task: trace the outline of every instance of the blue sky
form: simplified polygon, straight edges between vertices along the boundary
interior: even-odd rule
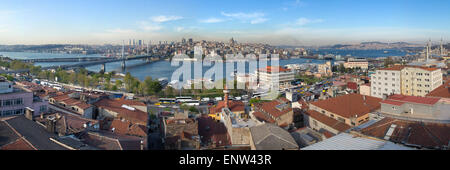
[[[442,37],[446,40],[450,39],[450,9],[450,1],[434,0],[260,0],[157,0],[17,0],[2,0],[0,7],[0,44],[35,44],[58,43],[82,43],[92,44],[119,43],[123,40],[138,39],[150,40],[154,43],[161,40],[174,41],[179,41],[182,37],[198,39],[226,41],[232,37],[241,42],[260,42],[278,45],[325,45],[339,43],[355,43],[363,41],[397,41],[422,42],[430,38],[437,41]]]

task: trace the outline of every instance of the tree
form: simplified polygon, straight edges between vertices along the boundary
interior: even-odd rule
[[[384,60],[384,65],[386,68],[391,66],[392,65],[396,64],[395,63],[392,59],[392,58],[389,57]]]
[[[115,83],[116,88],[122,88],[123,84],[124,83],[120,80],[116,80]]]
[[[132,91],[133,79],[135,79],[131,76],[130,72],[127,72],[124,78],[124,82],[126,91]]]

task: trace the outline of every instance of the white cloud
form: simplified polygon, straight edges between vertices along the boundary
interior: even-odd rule
[[[139,21],[138,24],[140,29],[144,30],[145,31],[150,31],[150,32],[162,30],[163,29],[163,25],[162,27],[159,23],[155,23],[144,21]]]
[[[174,21],[179,20],[184,18],[180,16],[166,16],[162,15],[160,16],[155,16],[151,18],[152,21],[158,23],[162,23],[172,21]]]
[[[322,19],[313,19],[303,18],[299,18],[296,22],[297,25],[301,25],[301,26],[314,23],[321,23],[325,21]]]
[[[224,19],[214,18],[208,18],[210,19],[200,20],[201,23],[218,23],[226,21]]]
[[[231,13],[221,12],[222,15],[230,18],[239,20],[243,22],[254,24],[255,24],[263,23],[269,19],[265,18],[265,14],[263,13],[258,12],[250,13],[245,13],[241,12],[235,13]]]
[[[253,20],[249,23],[254,24],[258,24],[266,22],[268,19],[264,18],[257,18]]]

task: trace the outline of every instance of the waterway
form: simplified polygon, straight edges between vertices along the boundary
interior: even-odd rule
[[[130,72],[135,77],[143,81],[147,76],[151,76],[153,78],[166,78],[171,79],[173,73],[178,67],[171,66],[171,62],[165,60],[148,63],[142,60],[126,61],[127,68],[124,70],[121,69],[121,62],[109,63],[106,64],[106,71],[108,72],[113,71],[123,73]],[[356,57],[371,58],[393,56],[403,56],[407,53],[399,50],[318,50],[320,51],[314,51],[314,53],[326,55],[327,54],[332,54],[345,56],[350,55]],[[98,54],[91,55],[71,54],[40,53],[16,52],[0,52],[1,55],[16,59],[24,59],[47,58],[64,58],[87,57],[103,57]],[[295,64],[300,64],[313,63],[320,64],[326,62],[323,60],[292,58],[294,59],[280,60],[280,65]],[[48,66],[63,65],[80,63],[78,62],[51,62],[47,63],[35,63],[35,64],[43,67]],[[90,71],[98,72],[101,68],[100,64],[95,66],[85,67]],[[246,68],[246,72],[254,72],[254,70],[250,70],[247,63]],[[211,67],[203,66],[203,72],[205,72]],[[383,52],[388,51],[388,53]]]

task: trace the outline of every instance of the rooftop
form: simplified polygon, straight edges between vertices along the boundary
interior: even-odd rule
[[[273,73],[278,72],[289,72],[292,70],[290,69],[286,69],[283,67],[279,66],[278,69],[279,70],[275,70],[278,68],[276,67],[268,66],[265,68],[258,69],[260,70],[258,71],[270,73],[275,72]]]
[[[299,147],[295,140],[294,139],[289,132],[273,124],[269,124],[265,123],[257,126],[251,127],[250,129],[253,141],[256,148],[256,150],[297,150]]]
[[[450,98],[450,90],[449,85],[450,87],[450,81],[445,82],[443,85],[442,85],[432,91],[428,94],[425,96],[432,97],[437,97],[446,98]]]
[[[32,121],[27,119],[23,116],[18,116],[4,121],[12,128],[21,136],[25,137],[26,140],[38,150],[66,150],[68,149],[50,140],[50,138],[56,138],[58,137],[54,134],[48,133],[45,128]]]
[[[408,146],[415,146],[433,149],[440,148],[448,147],[450,139],[450,124],[433,123],[429,123],[414,121],[410,121],[392,118],[387,117],[359,131],[365,135],[372,136],[380,139],[384,139],[388,136],[389,141],[404,144]],[[392,129],[389,134],[388,130],[392,128]]]
[[[279,117],[293,110],[289,102],[286,98],[280,98],[278,99],[267,102],[259,103],[255,103],[254,106],[260,110],[262,112],[269,114],[274,117]]]
[[[383,101],[383,103],[391,103],[397,105],[408,102],[411,103],[416,103],[420,104],[433,105],[437,103],[440,99],[438,98],[425,97],[413,96],[408,96],[396,94],[396,95],[389,96],[387,100]]]
[[[400,145],[387,141],[372,139],[367,137],[357,136],[347,133],[342,133],[318,143],[309,146],[301,149],[304,150],[414,150],[411,148]]]
[[[233,112],[244,112],[245,110],[245,106],[243,102],[241,101],[229,101],[229,109]],[[219,101],[217,105],[210,108],[209,114],[215,114],[221,112],[222,112],[222,110],[225,106],[225,101]]]
[[[316,111],[312,110],[308,110],[307,112],[306,110],[306,114],[311,117],[328,126],[340,132],[343,132],[351,128],[352,127],[348,125],[335,119],[329,117]]]
[[[381,99],[369,96],[366,96],[358,94],[350,94],[341,96],[311,103],[311,105],[314,105],[320,108],[339,115],[346,118],[352,118],[356,116],[361,116],[367,114],[376,110],[380,108]]]
[[[146,123],[148,119],[148,114],[138,109],[133,109],[135,110],[124,108],[123,105],[131,106],[136,105],[141,105],[142,102],[136,102],[122,99],[120,100],[103,99],[93,104],[95,105],[95,106],[118,113],[118,118],[123,118],[130,121],[134,124],[136,123],[144,125],[148,124]]]

